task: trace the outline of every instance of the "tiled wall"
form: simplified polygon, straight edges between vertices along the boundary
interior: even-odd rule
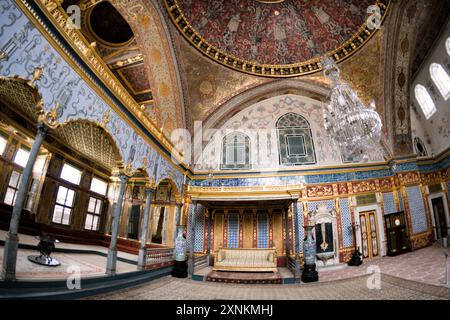
[[[399,190],[398,189],[397,193],[399,204],[399,211],[403,211],[405,210],[404,207],[404,202],[401,191]]]
[[[303,224],[304,217],[303,216],[303,208],[301,203],[298,203],[297,207],[298,209],[298,223],[299,241],[299,252],[303,252],[304,231]],[[294,240],[295,238],[295,232],[298,232],[294,230]]]
[[[228,248],[238,248],[239,246],[239,215],[237,214],[229,214],[228,217]]]
[[[346,247],[351,247],[353,244],[353,232],[351,228],[351,212],[348,199],[344,198],[346,199],[339,199],[339,203],[341,219],[341,229],[343,241],[343,246]]]
[[[257,247],[260,248],[268,248],[269,244],[269,226],[268,215],[267,213],[257,214]]]
[[[204,207],[200,204],[198,204],[196,210],[195,210],[195,206],[191,204],[189,208],[190,212],[189,217],[192,217],[195,220],[194,237],[194,252],[203,252],[204,232],[205,223],[204,218],[205,216],[204,211]],[[192,233],[188,231],[190,231],[192,226],[191,224],[192,222],[190,218],[189,219],[188,224],[187,241],[189,245],[188,249],[192,243]],[[193,217],[191,214],[194,210]]]
[[[394,196],[393,192],[389,192],[387,193],[383,193],[384,212],[384,214],[387,214],[397,212],[396,206],[395,203]]]
[[[420,188],[419,186],[412,186],[406,188],[408,197],[408,202],[412,224],[413,234],[423,232],[427,230],[427,223],[424,204]]]

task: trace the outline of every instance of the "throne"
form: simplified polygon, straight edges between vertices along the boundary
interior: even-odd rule
[[[336,214],[335,209],[328,210],[326,204],[319,204],[316,210],[309,212],[310,218],[310,222],[314,227],[314,232],[316,239],[316,263],[317,267],[331,266],[339,263],[339,247]]]

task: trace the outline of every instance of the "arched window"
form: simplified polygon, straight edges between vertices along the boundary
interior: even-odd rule
[[[299,114],[293,113],[287,113],[279,118],[276,124],[276,126],[278,133],[279,159],[281,165],[293,165],[312,164],[316,163],[316,159],[311,129],[307,120]]]
[[[251,169],[250,160],[250,140],[248,136],[242,133],[238,132],[234,132],[229,134],[223,138],[222,147],[223,152],[222,155],[222,160],[221,169]]]
[[[430,95],[426,89],[423,85],[417,84],[415,87],[415,96],[426,118],[427,119],[428,119],[436,112],[436,108],[434,103]]]
[[[450,37],[448,39],[447,37],[445,44],[447,53],[450,57]]]
[[[442,66],[442,65],[436,63],[432,63],[430,66],[430,75],[434,83],[439,90],[441,94],[444,98],[446,101],[450,96],[450,78],[449,76]]]
[[[422,140],[418,137],[415,137],[414,140],[414,147],[415,151],[418,156],[427,156],[428,154],[425,145]]]

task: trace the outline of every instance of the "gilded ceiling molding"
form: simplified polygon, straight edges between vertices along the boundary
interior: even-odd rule
[[[168,35],[167,28],[164,24],[164,20],[159,13],[156,5],[150,1],[134,0],[111,0],[111,2],[118,11],[130,25],[135,35],[135,38],[141,50],[147,70],[148,77],[150,82],[154,99],[154,108],[157,108],[156,113],[156,122],[165,133],[170,135],[174,129],[183,128],[185,123],[183,115],[182,97],[179,82],[178,72],[174,58],[172,45]]]
[[[60,0],[37,0],[39,6],[52,23],[71,45],[78,54],[98,77],[111,91],[117,98],[144,126],[162,145],[176,157],[181,157],[180,154],[161,129],[156,126],[154,122],[150,119],[122,85],[115,77],[95,51],[85,39],[79,30],[69,28],[67,22],[68,17],[67,14],[60,5]],[[25,0],[16,0],[20,7],[29,11],[29,13],[39,24],[43,24],[41,20],[37,17],[35,13]],[[43,29],[48,29],[45,25]],[[82,75],[85,80],[87,78]]]
[[[411,141],[410,99],[409,85],[411,76],[412,58],[414,51],[416,41],[420,41],[420,35],[417,34],[418,27],[417,20],[426,1],[422,0],[418,1],[411,1],[403,0],[395,3],[392,7],[389,22],[386,28],[385,46],[386,50],[385,58],[384,93],[386,116],[386,125],[389,131],[388,133],[394,155],[408,155],[413,153],[412,140]]]
[[[208,42],[190,23],[184,14],[178,0],[163,0],[166,8],[174,24],[187,41],[199,51],[209,58],[227,67],[246,73],[254,75],[277,78],[298,76],[313,73],[322,70],[319,58],[315,58],[305,61],[296,63],[275,65],[273,64],[262,64],[252,61],[248,61],[227,53]],[[331,56],[338,62],[345,60],[356,52],[376,33],[377,29],[368,27],[367,23],[363,23],[357,32],[349,39],[337,47],[336,49],[326,53],[326,55]],[[380,8],[381,21],[382,23],[390,6],[390,0],[378,0],[373,2]]]

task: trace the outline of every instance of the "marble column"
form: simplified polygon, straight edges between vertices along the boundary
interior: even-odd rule
[[[127,175],[122,175],[118,178],[120,178],[120,186],[118,198],[114,209],[112,221],[111,236],[110,246],[109,246],[107,259],[106,274],[109,275],[116,275],[117,253],[117,241],[119,229],[120,220],[121,216],[124,197],[126,186],[126,184],[129,178]]]
[[[289,230],[290,232],[289,223],[289,216],[288,209],[285,209],[285,223],[286,233],[286,237],[285,241],[286,241],[285,245],[286,251],[286,267],[288,264],[288,257],[290,253],[290,241]]]
[[[48,131],[48,127],[40,123],[37,128],[37,133],[28,158],[27,163],[23,171],[22,176],[16,196],[16,200],[12,212],[9,230],[5,239],[5,243],[2,268],[2,279],[5,281],[12,281],[16,279],[16,269],[17,255],[19,240],[18,233],[20,218],[24,204],[27,195],[28,187],[32,172],[39,150]]]
[[[144,211],[143,222],[141,226],[140,243],[138,258],[138,270],[145,270],[146,259],[147,247],[146,249],[148,230],[149,218],[151,203],[151,197],[154,191],[154,190],[150,188],[145,188],[146,199]]]
[[[175,209],[174,225],[173,240],[173,246],[175,246],[176,239],[178,235],[178,227],[180,224],[180,217],[182,204],[176,204]]]
[[[190,211],[188,224],[190,224],[190,229],[187,231],[191,233],[191,240],[189,244],[189,252],[188,273],[191,278],[192,278],[194,271],[194,255],[195,235],[195,215],[197,208],[198,203],[199,202],[195,201],[194,208],[192,211]]]
[[[208,214],[208,219],[207,234],[208,232],[207,241],[206,252],[207,258],[207,262],[208,266],[210,265],[211,239],[212,220],[212,209],[206,209]]]
[[[300,240],[299,225],[298,220],[299,222],[298,209],[298,204],[297,199],[294,199],[293,203],[293,207],[294,231],[294,241],[295,261],[295,275],[294,273],[295,278],[299,278],[300,276]]]

